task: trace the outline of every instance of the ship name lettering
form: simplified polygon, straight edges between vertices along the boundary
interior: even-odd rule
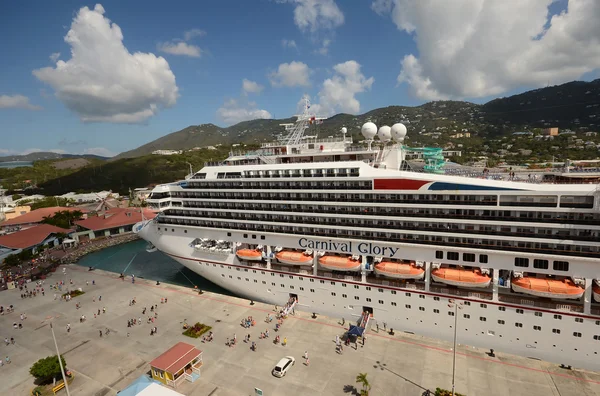
[[[359,253],[368,255],[388,257],[393,258],[400,248],[386,247],[382,247],[374,244],[370,242],[364,242],[359,244],[358,244],[357,248]]]
[[[303,248],[320,250],[331,251],[340,251],[346,253],[352,253],[352,242],[335,242],[331,240],[325,241],[316,241],[310,240],[306,238],[300,238],[298,242],[300,247]]]

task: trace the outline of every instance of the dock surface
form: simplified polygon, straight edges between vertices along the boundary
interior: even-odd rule
[[[0,306],[15,305],[15,312],[0,316],[0,337],[15,337],[15,345],[2,345],[0,357],[10,356],[11,364],[0,367],[0,394],[27,395],[35,386],[28,369],[37,359],[56,354],[49,324],[52,320],[60,351],[76,378],[70,388],[71,395],[113,395],[150,370],[149,362],[179,341],[193,344],[204,352],[200,378],[191,383],[184,380],[176,390],[184,395],[203,396],[229,396],[254,395],[257,387],[266,395],[357,395],[360,389],[355,376],[365,372],[371,385],[371,395],[422,395],[426,389],[434,391],[436,387],[450,389],[452,380],[452,344],[396,331],[394,335],[372,328],[367,331],[365,345],[345,347],[342,354],[337,352],[335,338],[344,334],[350,323],[341,324],[341,318],[311,317],[311,313],[297,311],[285,320],[279,333],[274,331],[276,321],[265,323],[266,315],[275,313],[274,306],[206,292],[200,295],[192,289],[137,278],[134,285],[130,279],[120,280],[117,274],[68,265],[64,276],[61,268],[44,281],[45,296],[21,299],[19,289],[0,292]],[[483,350],[459,345],[456,358],[456,391],[465,395],[560,396],[600,395],[600,373],[564,369],[555,364],[499,353],[491,357]],[[184,319],[190,324],[199,322],[213,327],[214,341],[207,343],[181,335]],[[67,302],[55,300],[49,284],[70,279],[74,282],[70,289],[80,288],[86,293]],[[274,366],[283,356],[293,356],[297,361],[284,378],[275,378],[270,374]],[[158,317],[153,324],[146,323],[151,305],[157,305]],[[257,325],[248,329],[241,326],[241,321],[250,316],[255,319]],[[257,351],[252,351],[244,339],[248,333],[257,344]],[[272,341],[276,335],[287,338],[287,346],[275,345]],[[141,317],[143,324],[128,328],[127,320]],[[13,322],[20,323],[20,313],[26,314],[22,329],[13,329]],[[228,347],[225,342],[237,334],[236,347]],[[259,334],[268,329],[270,338],[259,340]],[[302,355],[308,350],[310,365],[306,365]],[[150,328],[157,326],[158,334],[150,336]],[[104,307],[107,311],[94,318],[94,314]],[[99,331],[105,332],[108,327],[110,334],[99,337]],[[86,315],[87,321],[80,323],[80,315]],[[133,297],[138,302],[132,306],[128,304]],[[69,322],[72,331],[65,330]],[[142,316],[144,306],[148,311]],[[161,298],[169,301],[161,304]],[[82,305],[76,310],[76,302]]]

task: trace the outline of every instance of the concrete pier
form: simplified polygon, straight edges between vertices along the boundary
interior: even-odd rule
[[[367,373],[373,395],[421,395],[426,389],[451,388],[452,362],[452,345],[445,342],[397,332],[394,336],[374,328],[368,330],[365,345],[345,347],[342,355],[336,352],[335,337],[343,335],[349,324],[348,317],[343,327],[340,318],[312,317],[310,312],[297,312],[286,319],[279,333],[274,332],[276,320],[267,325],[264,320],[274,307],[237,298],[208,293],[198,294],[191,289],[165,284],[157,286],[155,281],[139,279],[133,285],[128,277],[124,282],[115,274],[69,265],[64,276],[61,268],[44,282],[45,296],[21,299],[19,289],[0,292],[0,305],[15,305],[15,313],[0,315],[0,337],[15,337],[15,345],[1,345],[0,357],[10,356],[11,364],[0,367],[0,394],[26,395],[35,387],[28,371],[31,365],[40,358],[55,354],[49,323],[53,321],[59,347],[76,379],[70,389],[72,395],[113,395],[150,369],[148,362],[181,340],[195,345],[204,352],[201,377],[193,383],[184,381],[176,391],[188,395],[234,396],[254,394],[254,388],[260,388],[267,395],[348,395],[360,387],[354,380],[359,373]],[[600,373],[563,369],[554,364],[498,353],[492,358],[485,351],[460,345],[457,349],[456,370],[456,391],[470,396],[479,395],[493,396],[600,395]],[[66,279],[73,279],[73,288],[81,288],[87,293],[68,302],[54,300],[49,284]],[[206,343],[181,335],[184,318],[190,324],[200,322],[213,327],[214,342]],[[284,378],[274,378],[270,372],[279,359],[288,355],[296,357],[296,363]],[[146,324],[151,305],[158,305],[158,317],[154,324]],[[240,321],[251,315],[258,323],[249,329],[241,328]],[[258,346],[256,353],[243,340],[248,333]],[[20,313],[27,313],[21,330],[12,329],[13,322],[20,323]],[[143,324],[128,328],[126,320],[141,317]],[[272,343],[277,334],[289,341],[286,347]],[[238,346],[228,347],[224,343],[236,333]],[[259,334],[269,329],[270,339],[259,340]],[[310,365],[304,365],[303,352],[308,350]],[[94,318],[94,312],[104,307],[108,310]],[[158,327],[158,334],[150,336],[151,326]],[[128,302],[135,297],[138,303],[131,307]],[[78,320],[84,314],[88,318],[83,324]],[[168,304],[160,304],[161,298],[168,298]],[[71,324],[71,331],[66,333],[67,322]],[[75,302],[81,302],[81,309],[76,309]],[[144,306],[148,311],[142,316]]]

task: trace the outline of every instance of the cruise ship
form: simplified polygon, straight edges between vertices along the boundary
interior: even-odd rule
[[[365,144],[355,144],[344,127],[338,137],[321,138],[305,133],[322,119],[310,114],[308,101],[295,123],[286,124],[282,137],[251,152],[233,153],[222,163],[209,163],[183,180],[155,187],[148,202],[159,213],[155,219],[139,222],[133,230],[149,243],[149,250],[159,250],[193,271],[239,296],[280,306],[295,304],[295,309],[339,318],[366,328],[373,326],[451,341],[456,331],[457,343],[593,370],[600,370],[600,188],[588,178],[576,183],[563,183],[556,180],[575,180],[566,173],[516,180],[484,171],[474,175],[449,174],[439,148],[410,148],[404,144],[407,128],[399,123],[389,127],[368,122],[361,128]],[[422,157],[418,170],[410,156]]]

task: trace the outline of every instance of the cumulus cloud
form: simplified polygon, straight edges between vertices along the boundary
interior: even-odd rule
[[[55,63],[56,63],[61,54],[60,52],[55,52],[57,53],[52,53],[49,57],[52,62]]]
[[[230,99],[225,102],[223,106],[217,110],[217,117],[223,122],[228,125],[230,125],[245,121],[257,119],[271,119],[272,117],[271,113],[266,110],[260,109],[257,108],[257,104],[253,102],[246,102],[242,100]]]
[[[163,42],[158,44],[157,48],[159,51],[173,55],[177,55],[193,57],[198,58],[201,56],[201,49],[197,46],[180,41],[178,42]]]
[[[120,27],[104,16],[104,8],[98,3],[92,11],[87,7],[81,8],[73,20],[70,29],[64,39],[71,47],[71,58],[67,61],[58,60],[55,67],[47,67],[35,70],[32,73],[40,80],[50,85],[55,91],[56,97],[79,116],[85,122],[139,123],[146,120],[157,113],[160,108],[173,106],[177,102],[178,92],[175,77],[166,60],[151,53],[138,52],[131,54],[123,44],[123,35]]]
[[[311,72],[310,68],[304,62],[293,61],[289,63],[283,63],[279,65],[277,70],[269,73],[268,77],[272,85],[276,87],[284,87],[307,86],[311,85],[309,77]]]
[[[264,88],[265,87],[261,85],[256,82],[246,79],[243,79],[242,86],[243,92],[246,96],[247,95],[251,93],[255,93],[257,94],[261,92]]]
[[[184,39],[185,41],[189,41],[194,38],[197,37],[202,37],[206,35],[206,31],[199,29],[195,28],[189,30],[184,33]]]
[[[294,14],[294,22],[298,28],[304,32],[309,32],[314,33],[322,29],[333,29],[340,26],[344,23],[344,15],[334,0],[278,0],[279,3],[289,3],[295,5]]]
[[[40,110],[42,107],[35,105],[31,104],[28,97],[21,95],[0,95],[0,109],[7,109],[12,108],[32,110]]]
[[[334,75],[324,81],[321,89],[318,94],[319,103],[311,106],[318,115],[330,116],[340,112],[355,114],[360,112],[360,102],[356,99],[355,95],[370,89],[374,81],[374,77],[366,78],[361,71],[361,66],[357,61],[351,60],[334,66]]]
[[[297,49],[297,45],[295,41],[295,40],[282,39],[281,43],[283,48],[292,48]]]
[[[579,78],[584,74],[600,68],[600,26],[597,22],[600,18],[600,2],[593,0],[569,0],[567,9],[559,14],[551,16],[548,9],[553,0],[526,1],[514,0],[497,1],[471,0],[457,0],[450,2],[441,2],[433,0],[375,0],[372,4],[372,9],[382,15],[390,15],[398,29],[414,35],[419,53],[406,55],[402,60],[398,83],[408,83],[417,97],[424,99],[464,98],[497,95],[520,86],[540,86],[548,83],[557,84]]]

